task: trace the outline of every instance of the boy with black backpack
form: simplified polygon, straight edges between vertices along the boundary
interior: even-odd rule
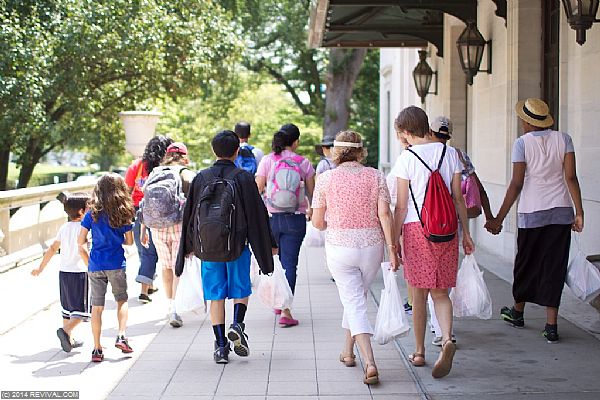
[[[273,271],[273,254],[277,253],[277,246],[271,233],[267,211],[251,174],[234,165],[241,143],[234,132],[225,130],[218,133],[211,142],[217,160],[211,167],[199,172],[193,180],[184,211],[181,241],[177,258],[175,274],[181,276],[184,266],[184,259],[193,252],[202,262],[201,268],[204,298],[211,301],[210,316],[215,337],[214,358],[216,363],[224,364],[228,362],[229,340],[234,343],[234,353],[243,357],[250,355],[245,330],[244,319],[251,290],[250,273],[250,255],[249,244],[262,272],[267,275]],[[233,321],[228,332],[225,332],[225,298],[234,299]]]
[[[240,141],[240,146],[238,154],[234,164],[239,168],[243,169],[254,175],[256,174],[257,168],[264,154],[260,149],[253,146],[248,143],[248,140],[251,134],[251,126],[249,123],[241,121],[235,125],[234,130]]]

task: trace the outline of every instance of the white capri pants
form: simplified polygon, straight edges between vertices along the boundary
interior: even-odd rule
[[[362,248],[353,248],[333,245],[326,243],[326,252],[327,264],[332,276],[335,280],[338,290],[340,299],[344,309],[342,323],[342,327],[350,330],[352,336],[360,334],[373,334],[374,330],[368,318],[367,307],[367,293],[380,268],[384,253],[383,243],[378,245]]]

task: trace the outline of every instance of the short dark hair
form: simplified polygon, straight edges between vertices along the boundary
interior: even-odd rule
[[[215,135],[211,142],[212,148],[217,157],[224,158],[229,158],[233,156],[238,149],[240,144],[240,141],[238,137],[233,131],[229,130],[222,130]]]
[[[247,139],[251,134],[251,127],[250,123],[243,121],[237,122],[234,128],[234,131],[237,136],[242,139]]]
[[[75,193],[73,194],[69,194],[64,201],[64,211],[68,214],[69,221],[76,220],[80,215],[81,210],[85,211],[87,207],[87,204],[90,199],[89,195],[85,193]]]
[[[424,110],[419,107],[414,106],[410,106],[403,109],[396,118],[394,124],[396,131],[406,131],[411,135],[423,138],[430,132],[428,117]]]

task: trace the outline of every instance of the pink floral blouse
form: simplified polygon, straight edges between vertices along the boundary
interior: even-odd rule
[[[378,217],[377,204],[380,199],[390,204],[390,196],[383,173],[373,168],[366,167],[356,162],[347,162],[340,165],[335,169],[327,171],[320,175],[317,180],[313,197],[312,208],[326,208],[327,230],[326,240],[329,244],[346,247],[362,248],[379,244],[384,241],[383,231]]]

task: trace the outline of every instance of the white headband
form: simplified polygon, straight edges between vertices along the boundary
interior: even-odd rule
[[[361,142],[356,143],[354,142],[348,142],[338,141],[334,141],[333,145],[335,146],[333,147],[346,147],[361,148],[363,147],[363,143]]]

